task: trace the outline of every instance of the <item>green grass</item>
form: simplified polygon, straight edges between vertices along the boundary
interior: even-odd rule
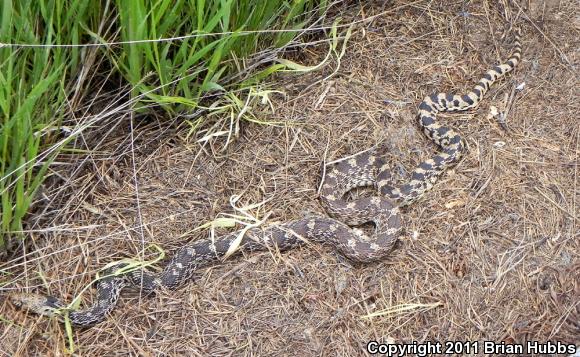
[[[67,96],[66,79],[71,77],[79,66],[79,48],[65,48],[43,47],[37,48],[0,46],[0,105],[2,118],[0,130],[0,191],[1,203],[0,252],[8,247],[8,234],[22,231],[22,221],[54,155],[38,159],[42,150],[54,141],[53,129],[58,127],[63,117],[64,113],[58,109]],[[98,19],[97,9],[90,8],[91,0],[75,1],[65,6],[64,1],[4,0],[0,12],[0,43],[21,43],[41,45],[60,43],[76,44],[85,39],[83,26],[87,26]],[[71,23],[68,18],[77,18],[79,22]]]
[[[274,46],[283,46],[295,36],[295,31],[268,33],[249,33],[254,31],[279,29],[296,30],[305,26],[306,19],[297,15],[312,10],[314,2],[302,0],[296,1],[241,1],[227,0],[215,1],[193,0],[161,0],[154,2],[139,0],[131,1],[117,0],[121,33],[121,41],[134,43],[125,44],[123,50],[112,60],[126,78],[135,86],[134,93],[146,93],[146,99],[163,105],[169,111],[182,110],[184,106],[195,107],[203,94],[212,91],[224,91],[229,83],[223,77],[238,69],[232,60],[249,56],[259,50]],[[194,35],[181,40],[138,43],[134,41],[182,36],[186,34]],[[154,80],[142,80],[154,72]]]
[[[112,70],[118,72],[132,87],[132,97],[141,99],[133,108],[138,110],[141,104],[160,106],[170,113],[191,110],[197,107],[204,94],[226,94],[253,84],[285,66],[281,64],[270,65],[241,82],[232,79],[233,75],[241,70],[241,59],[266,48],[282,46],[294,38],[297,32],[325,10],[326,2],[322,0],[267,1],[257,0],[131,0],[116,0],[107,8],[102,8],[107,2],[83,0],[3,0],[0,6],[0,42],[11,46],[0,46],[0,197],[1,201],[0,254],[8,249],[13,238],[23,236],[23,222],[35,194],[46,175],[52,161],[61,149],[68,145],[67,139],[58,136],[59,130],[70,114],[64,108],[76,89],[75,82],[87,48],[80,46],[53,46],[97,43],[103,45],[97,49]],[[116,37],[106,36],[98,29],[109,29]],[[22,46],[17,44],[40,45],[36,47]],[[122,43],[118,47],[110,42]]]

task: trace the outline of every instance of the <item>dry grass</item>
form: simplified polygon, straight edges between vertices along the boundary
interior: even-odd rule
[[[490,340],[512,342],[556,340],[579,344],[580,300],[578,210],[579,184],[578,29],[573,1],[532,1],[523,3],[524,59],[517,72],[495,87],[475,112],[441,116],[468,138],[470,152],[424,199],[405,210],[406,233],[389,260],[371,265],[353,265],[328,247],[314,246],[280,254],[265,252],[235,258],[198,272],[195,282],[175,292],[161,293],[147,299],[127,293],[106,322],[74,333],[80,355],[194,356],[201,355],[362,355],[367,341]],[[44,211],[30,235],[24,257],[14,259],[1,266],[12,274],[7,289],[43,290],[68,300],[82,289],[103,265],[118,258],[139,256],[147,243],[157,243],[169,252],[185,243],[183,234],[221,212],[230,212],[229,197],[243,192],[243,202],[254,203],[267,199],[272,222],[298,218],[311,211],[322,212],[315,193],[320,163],[355,153],[376,144],[392,164],[398,180],[435,150],[416,128],[413,117],[421,98],[433,90],[467,89],[489,67],[508,52],[509,42],[500,41],[503,11],[497,2],[456,2],[442,6],[426,1],[351,8],[342,16],[352,21],[397,8],[357,28],[337,75],[327,82],[318,83],[334,69],[301,77],[281,78],[289,99],[276,98],[276,114],[268,119],[287,123],[273,127],[244,122],[240,136],[225,152],[182,140],[181,132],[168,134],[154,119],[135,129],[132,143],[126,126],[115,131],[116,139],[96,148],[80,169],[57,167],[52,186],[45,193]],[[7,355],[61,355],[67,343],[63,328],[56,322],[22,313],[0,299],[0,316],[15,323],[0,323],[1,352]],[[361,316],[406,304],[434,304],[366,319]],[[324,48],[301,52],[305,63],[314,63],[324,55]],[[487,115],[493,105],[507,114],[504,124]],[[507,14],[515,17],[518,7],[512,2]],[[525,82],[522,92],[514,89]]]

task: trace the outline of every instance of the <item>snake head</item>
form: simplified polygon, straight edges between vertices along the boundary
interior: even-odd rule
[[[59,310],[63,308],[63,304],[54,297],[31,293],[13,293],[9,295],[9,299],[12,303],[12,304],[21,309],[25,309],[37,314],[51,317],[60,316]]]

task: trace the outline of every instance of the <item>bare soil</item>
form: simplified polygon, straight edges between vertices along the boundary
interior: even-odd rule
[[[466,92],[487,69],[510,53],[509,36],[502,40],[507,18],[516,19],[523,31],[524,58],[517,71],[496,85],[475,111],[440,116],[440,120],[458,129],[466,137],[470,149],[460,164],[447,172],[433,190],[404,211],[405,232],[393,254],[386,261],[365,265],[353,264],[327,246],[313,245],[287,252],[268,252],[239,255],[200,271],[188,286],[147,297],[127,292],[105,322],[73,332],[78,355],[97,356],[364,355],[368,340],[396,343],[436,341],[560,341],[580,345],[579,172],[580,137],[578,87],[580,24],[575,1],[471,2],[396,1],[345,7],[342,23],[357,21],[340,64],[334,58],[320,72],[281,76],[274,87],[283,89],[286,95],[272,95],[274,113],[254,107],[268,125],[241,120],[239,135],[224,149],[224,136],[203,145],[197,141],[220,123],[209,121],[196,136],[186,139],[186,126],[170,131],[153,118],[130,133],[127,120],[105,143],[96,144],[88,158],[70,165],[64,157],[52,173],[59,185],[47,188],[37,214],[50,218],[50,225],[30,231],[23,253],[0,266],[9,275],[4,291],[40,291],[71,301],[106,263],[127,257],[152,258],[145,246],[154,242],[169,254],[189,240],[207,236],[207,230],[190,236],[189,231],[223,213],[234,213],[229,199],[241,194],[239,206],[267,201],[252,212],[260,217],[269,212],[268,224],[299,218],[310,212],[324,213],[316,197],[321,165],[375,146],[392,165],[395,179],[402,183],[416,165],[437,151],[417,128],[414,117],[422,97],[436,91]],[[66,332],[58,322],[17,310],[5,299],[0,299],[0,352],[8,356],[63,355],[67,345]],[[292,59],[312,65],[325,58],[327,43],[304,48]],[[91,290],[84,301],[90,303]]]

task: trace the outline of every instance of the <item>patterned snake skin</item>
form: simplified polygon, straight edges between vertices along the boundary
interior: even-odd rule
[[[459,160],[465,148],[462,138],[452,129],[441,125],[436,120],[436,113],[461,111],[476,107],[492,84],[514,69],[521,59],[520,31],[515,29],[514,50],[506,62],[489,70],[470,92],[462,96],[442,93],[430,95],[424,98],[419,107],[418,118],[419,124],[426,136],[440,147],[441,151],[418,166],[407,183],[399,186],[392,185],[388,166],[372,153],[367,152],[340,162],[331,168],[324,178],[321,194],[321,202],[332,219],[327,217],[310,217],[264,228],[254,228],[247,231],[240,244],[240,248],[246,251],[273,249],[287,250],[309,241],[327,243],[335,247],[346,257],[359,262],[372,262],[386,257],[393,248],[401,231],[400,207],[410,204],[430,189],[444,171]],[[9,297],[15,305],[43,315],[56,316],[62,321],[65,312],[73,325],[84,327],[100,322],[115,306],[123,289],[130,286],[140,288],[147,294],[161,288],[174,289],[188,281],[199,267],[223,258],[239,232],[235,232],[215,239],[198,240],[179,249],[161,273],[156,274],[143,270],[120,274],[114,274],[127,263],[118,264],[105,270],[96,287],[97,294],[94,305],[84,310],[66,311],[64,304],[54,297],[27,293],[14,293]],[[363,186],[374,186],[380,192],[380,196],[347,201],[343,198],[349,190]],[[348,227],[374,221],[375,233],[370,237],[360,229]]]

